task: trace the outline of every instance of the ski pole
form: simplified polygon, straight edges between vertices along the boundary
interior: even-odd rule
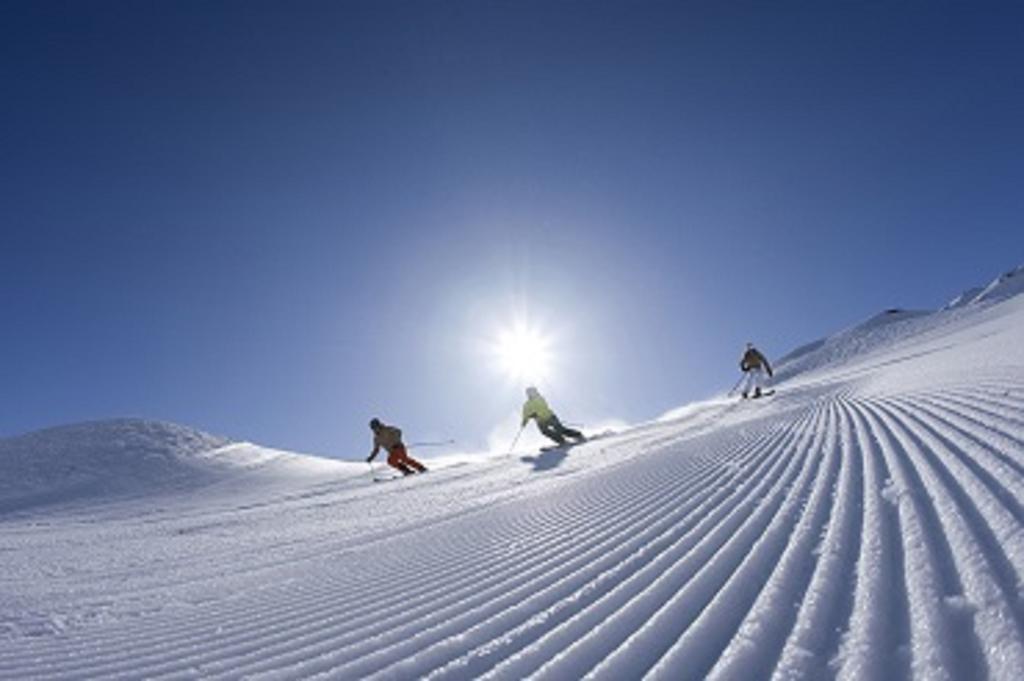
[[[727,397],[730,397],[734,393],[746,376],[742,374],[736,383],[727,394]]]
[[[450,445],[457,443],[454,439],[448,439],[450,440],[431,442],[419,442],[411,443],[407,445],[409,448],[418,447],[436,447]]]
[[[507,456],[510,456],[513,452],[518,441],[525,427],[524,423],[520,428],[515,437],[509,450]]]

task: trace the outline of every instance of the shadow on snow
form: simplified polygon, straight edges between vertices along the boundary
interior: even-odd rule
[[[519,459],[523,462],[533,466],[533,472],[540,472],[554,469],[561,465],[567,457],[568,453],[566,448],[557,448],[546,451],[542,451],[536,456],[524,456]]]

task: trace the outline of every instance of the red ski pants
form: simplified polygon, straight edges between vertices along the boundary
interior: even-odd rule
[[[415,471],[423,472],[427,469],[421,463],[409,456],[403,444],[397,444],[389,452],[387,463],[391,466],[399,470],[404,474],[409,474]]]

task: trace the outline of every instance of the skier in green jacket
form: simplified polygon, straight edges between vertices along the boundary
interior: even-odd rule
[[[527,401],[523,404],[521,427],[525,427],[526,423],[531,419],[535,419],[539,430],[542,434],[556,442],[560,446],[566,444],[566,436],[578,442],[582,442],[586,439],[578,430],[572,429],[563,425],[536,388],[531,386],[526,389]]]

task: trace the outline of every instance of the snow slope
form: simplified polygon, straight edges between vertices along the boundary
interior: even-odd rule
[[[1024,655],[1024,295],[998,295],[932,314],[882,318],[812,345],[791,360],[777,396],[759,401],[711,400],[650,423],[564,451],[537,452],[437,467],[427,475],[374,485],[365,464],[324,464],[296,455],[254,456],[254,445],[220,448],[219,460],[249,462],[181,490],[163,487],[144,495],[95,495],[70,506],[33,505],[0,517],[0,678],[511,679],[819,679],[1019,679]]]
[[[205,465],[205,455],[229,444],[228,440],[172,424],[134,419],[124,419],[114,421],[79,424],[49,429],[19,437],[0,440],[0,469],[5,474],[0,482],[0,514],[6,509],[22,510],[39,505],[55,503],[66,504],[87,497],[107,497],[121,493],[142,492],[199,483],[215,472]]]
[[[915,343],[933,331],[941,335],[959,325],[958,320],[965,318],[968,324],[985,308],[1024,292],[1024,265],[998,277],[985,287],[975,287],[963,292],[938,311],[910,311],[897,308],[886,310],[861,323],[827,338],[821,339],[800,347],[779,359],[775,364],[777,381],[784,381],[797,375],[826,367],[832,369],[849,361],[863,363],[869,354],[888,351],[895,345],[907,342]]]
[[[119,419],[62,426],[0,441],[0,518],[7,514],[24,514],[45,505],[69,509],[85,504],[109,503],[130,498],[150,499],[163,495],[179,495],[246,477],[249,483],[254,474],[270,474],[273,479],[305,473],[312,475],[345,469],[340,463],[269,449],[246,443],[240,443],[170,423],[140,419]]]

